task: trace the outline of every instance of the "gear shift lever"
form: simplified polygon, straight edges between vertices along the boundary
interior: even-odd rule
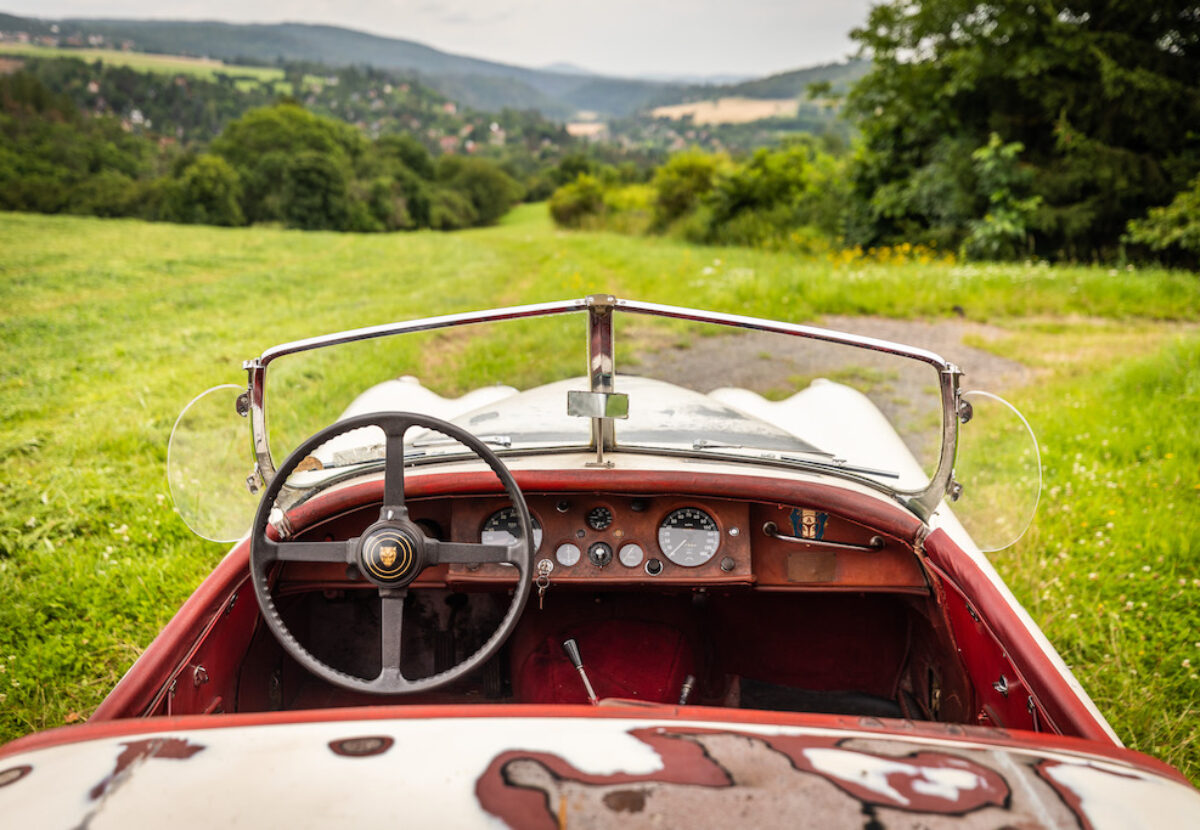
[[[589,702],[593,705],[598,705],[598,700],[584,668],[579,648],[574,638],[569,638],[562,643],[562,647],[566,655],[582,679]]]

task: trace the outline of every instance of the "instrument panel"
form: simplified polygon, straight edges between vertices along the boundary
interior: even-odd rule
[[[575,494],[565,497],[530,495],[527,499],[534,525],[535,569],[555,580],[646,581],[648,577],[671,581],[702,582],[748,582],[752,573],[748,541],[749,508],[744,502],[678,497],[632,497],[603,494]],[[504,498],[463,501],[455,506],[452,524],[453,538],[508,542],[517,531],[516,513]],[[450,568],[451,577],[486,578],[511,573],[502,565],[455,565]]]
[[[878,534],[872,527],[822,509],[771,502],[682,494],[635,496],[619,493],[617,492],[526,493],[534,529],[533,576],[555,585],[600,586],[676,586],[702,590],[709,586],[754,586],[764,590],[929,592],[928,582],[910,546]],[[518,529],[515,511],[503,495],[464,494],[409,499],[412,517],[432,538],[506,543]],[[515,579],[515,569],[497,564],[451,565],[429,568],[414,585],[459,587],[503,585]],[[308,529],[302,537],[329,540],[354,537],[378,517],[378,505],[369,505]],[[357,577],[336,563],[288,562],[285,578],[338,585]]]

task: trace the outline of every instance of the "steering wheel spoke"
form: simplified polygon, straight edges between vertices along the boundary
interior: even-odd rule
[[[471,564],[502,563],[515,564],[521,560],[520,541],[512,544],[499,544],[444,541],[429,539],[426,543],[426,564]]]
[[[264,561],[335,563],[348,564],[354,562],[354,553],[357,539],[329,541],[276,542],[268,539],[264,546]]]
[[[381,667],[380,678],[404,680],[400,672],[402,648],[402,633],[403,611],[408,590],[401,588],[381,588],[379,592],[381,603],[380,625],[381,645]]]
[[[384,495],[384,513],[390,510],[407,517],[404,494],[404,437],[412,422],[402,421],[388,425],[385,429],[386,439],[386,449]]]

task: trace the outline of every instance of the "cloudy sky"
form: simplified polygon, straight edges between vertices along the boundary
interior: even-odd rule
[[[865,19],[871,0],[565,0],[239,0],[43,0],[0,0],[0,12],[40,18],[84,17],[202,19],[247,22],[295,21],[333,24],[421,42],[442,50],[537,68],[557,61],[615,75],[728,75],[755,76],[846,58],[855,48],[846,34]]]

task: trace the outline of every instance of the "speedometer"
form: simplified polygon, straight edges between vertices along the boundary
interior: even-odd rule
[[[480,536],[480,541],[485,544],[494,544],[507,545],[515,542],[520,532],[518,517],[514,507],[507,507],[492,514],[483,525]],[[542,539],[542,529],[538,520],[531,514],[534,551],[539,550]]]
[[[687,507],[671,511],[658,527],[658,545],[668,560],[677,565],[685,567],[695,567],[707,563],[717,551],[720,543],[720,534],[715,521],[709,514],[697,508]]]

